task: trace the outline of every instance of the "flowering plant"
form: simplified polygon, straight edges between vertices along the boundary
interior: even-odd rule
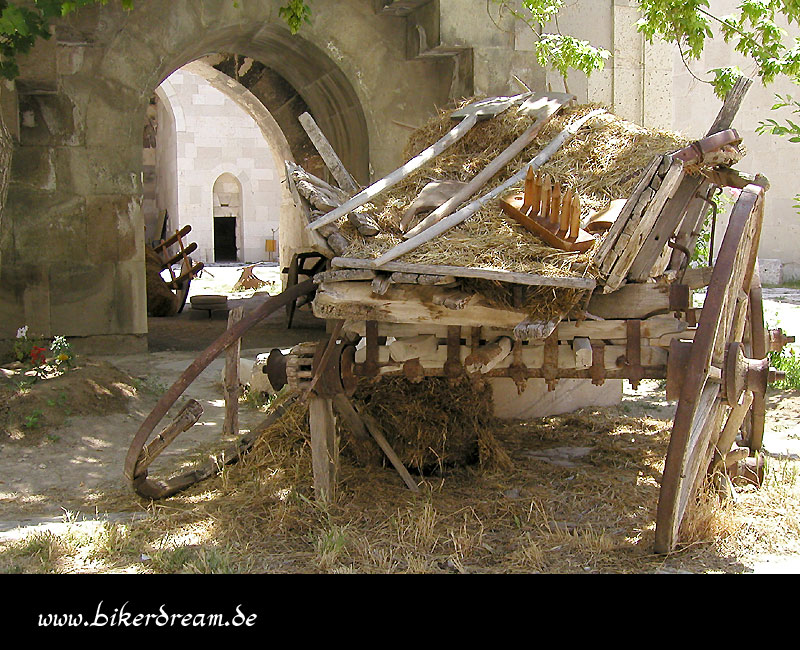
[[[33,346],[30,353],[30,358],[33,365],[38,366],[44,365],[47,361],[46,356],[46,348],[39,347],[37,346]]]
[[[36,342],[28,338],[28,327],[27,325],[17,330],[16,339],[14,343],[14,353],[17,361],[24,362],[29,359],[35,343]]]
[[[16,339],[14,343],[14,352],[17,360],[22,363],[30,364],[34,369],[38,377],[43,378],[47,373],[47,368],[55,369],[57,374],[62,374],[73,365],[75,356],[70,345],[65,336],[55,336],[48,349],[44,340],[28,338],[28,325],[18,329]],[[52,357],[48,356],[48,351],[52,353]]]
[[[74,354],[70,345],[65,336],[55,336],[49,349],[54,353],[53,363],[61,372],[65,371],[65,367],[70,367],[74,360]]]

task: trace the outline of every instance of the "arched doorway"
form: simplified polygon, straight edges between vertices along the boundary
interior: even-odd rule
[[[239,239],[242,235],[242,195],[241,186],[236,176],[227,172],[218,177],[213,188],[213,249],[215,262],[234,262],[241,261]]]

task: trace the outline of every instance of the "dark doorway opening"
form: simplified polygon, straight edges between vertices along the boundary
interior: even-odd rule
[[[214,217],[214,256],[216,262],[234,262],[238,261],[236,238],[236,217]]]

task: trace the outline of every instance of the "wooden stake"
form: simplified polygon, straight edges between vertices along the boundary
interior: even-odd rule
[[[312,466],[313,470],[313,482],[316,500],[327,503],[334,501],[338,458],[338,445],[331,399],[312,395],[309,404],[309,423],[311,434]]]
[[[226,359],[224,388],[225,404],[225,416],[223,424],[223,435],[239,435],[238,403],[240,388],[239,366],[241,345],[241,337],[229,345],[226,351]],[[237,307],[229,312],[228,323],[228,330],[232,328],[243,318],[243,307]]]

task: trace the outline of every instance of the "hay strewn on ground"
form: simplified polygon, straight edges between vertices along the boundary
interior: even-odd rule
[[[671,422],[622,409],[587,409],[578,413],[496,426],[491,432],[512,462],[501,470],[473,466],[450,469],[438,476],[420,477],[421,495],[412,495],[391,467],[360,467],[343,456],[337,501],[325,506],[313,500],[311,462],[305,408],[297,403],[284,418],[268,429],[241,463],[225,468],[221,475],[168,500],[151,504],[128,494],[128,509],[148,509],[147,520],[109,523],[93,536],[36,534],[21,542],[0,544],[0,572],[302,573],[567,573],[746,572],[753,553],[796,553],[800,545],[800,485],[797,461],[772,461],[768,466],[767,479],[762,490],[741,488],[739,502],[723,506],[715,501],[702,501],[691,517],[682,549],[669,559],[652,553],[655,511]],[[547,452],[563,447],[591,450],[576,462],[557,464],[545,460]],[[127,507],[120,501],[114,502],[114,512]]]
[[[608,113],[589,122],[572,142],[563,147],[541,170],[561,183],[564,189],[571,187],[580,193],[584,218],[593,210],[601,209],[614,199],[627,197],[641,172],[655,156],[681,148],[687,140],[675,134],[643,128]],[[459,226],[399,259],[404,262],[467,266],[568,277],[592,275],[591,254],[570,254],[554,249],[502,214],[498,202],[494,202]],[[373,259],[403,241],[398,225],[403,212],[427,183],[436,180],[468,181],[517,138],[531,123],[531,118],[517,115],[512,108],[499,116],[480,122],[461,140],[436,159],[363,208],[377,218],[383,232],[376,237],[364,238],[344,219],[339,224],[342,231],[353,242],[345,255]],[[599,106],[588,104],[566,109],[552,119],[541,135],[486,186],[482,194],[509,178],[569,124]],[[442,111],[411,136],[404,158],[409,159],[440,138],[455,125],[447,111]]]

